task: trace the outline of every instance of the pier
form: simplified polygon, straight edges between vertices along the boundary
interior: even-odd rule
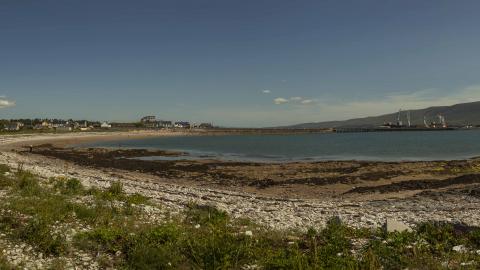
[[[400,132],[431,131],[450,131],[457,130],[457,128],[335,128],[332,132],[339,133],[352,133],[373,132]]]

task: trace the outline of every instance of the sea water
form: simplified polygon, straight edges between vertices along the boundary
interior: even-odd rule
[[[181,151],[189,153],[191,158],[214,158],[230,160],[269,162],[304,161],[343,160],[398,161],[443,160],[465,159],[480,156],[480,130],[459,130],[455,131],[393,132],[304,134],[284,135],[231,135],[152,137],[148,138],[97,142],[82,146],[97,147],[137,148]],[[171,157],[147,157],[147,159],[171,159]],[[182,160],[186,157],[177,157]]]

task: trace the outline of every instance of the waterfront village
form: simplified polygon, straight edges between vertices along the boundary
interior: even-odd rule
[[[13,132],[26,130],[39,131],[53,131],[60,132],[83,131],[99,130],[144,128],[147,129],[171,129],[175,128],[180,129],[191,129],[195,128],[204,129],[209,129],[214,127],[212,123],[204,123],[198,124],[185,121],[179,121],[175,122],[162,120],[157,120],[156,116],[146,116],[141,118],[138,122],[105,122],[81,120],[46,119],[22,119],[0,120],[0,130]]]

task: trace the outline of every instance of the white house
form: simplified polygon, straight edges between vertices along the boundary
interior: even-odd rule
[[[189,122],[175,122],[175,123],[174,127],[179,128],[190,128],[191,126]]]
[[[112,128],[112,125],[106,122],[103,122],[100,127],[104,129],[108,129]]]

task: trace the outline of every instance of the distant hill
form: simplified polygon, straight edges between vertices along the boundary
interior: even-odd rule
[[[414,110],[410,110],[411,120],[412,125],[423,125],[425,116],[428,122],[434,121],[438,121],[438,116],[439,114],[445,117],[449,126],[464,126],[467,124],[480,125],[480,101],[478,102],[464,103],[451,106],[444,106],[432,107],[424,109]],[[377,116],[353,119],[342,121],[335,121],[299,124],[286,127],[287,128],[314,128],[363,127],[376,127],[381,125],[386,122],[397,122],[398,111],[394,113]],[[403,111],[401,114],[401,120],[406,124],[407,112]]]

